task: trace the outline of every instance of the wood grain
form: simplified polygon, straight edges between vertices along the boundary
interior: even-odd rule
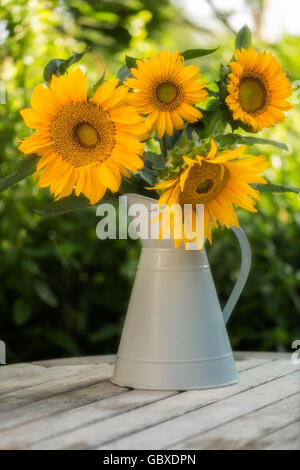
[[[237,352],[235,356],[240,382],[232,386],[210,390],[195,390],[186,392],[134,390],[113,385],[110,381],[115,355],[39,361],[31,364],[19,364],[0,367],[0,449],[127,449],[279,449],[299,449],[300,413],[300,385],[299,366],[291,364],[290,354]]]

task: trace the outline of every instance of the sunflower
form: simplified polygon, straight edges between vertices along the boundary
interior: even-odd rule
[[[252,47],[248,50],[235,50],[236,60],[229,63],[232,72],[229,76],[229,81],[227,87],[228,95],[226,98],[226,102],[233,114],[233,120],[239,120],[253,128],[253,130],[258,131],[265,127],[270,127],[279,122],[283,122],[285,118],[283,111],[290,110],[292,106],[287,100],[291,92],[291,86],[286,74],[279,63],[273,56],[271,52],[267,53],[257,52]]]
[[[115,193],[119,189],[122,175],[130,176],[127,170],[134,172],[143,167],[143,162],[140,156],[143,152],[143,144],[138,140],[144,131],[143,119],[132,106],[126,105],[127,87],[118,85],[118,79],[105,82],[99,87],[91,99],[87,99],[87,80],[81,69],[77,68],[65,77],[53,75],[50,87],[39,85],[35,87],[31,101],[32,108],[22,109],[21,114],[27,126],[38,131],[20,143],[19,149],[26,154],[34,153],[42,157],[37,163],[37,172],[42,171],[39,181],[39,187],[49,187],[57,200],[72,194],[74,187],[76,196],[83,194],[94,204],[103,197],[107,189]]]
[[[207,93],[204,89],[204,82],[199,82],[200,77],[199,68],[193,65],[188,66],[184,66],[184,58],[176,51],[171,54],[166,51],[161,51],[159,55],[152,53],[150,59],[137,60],[137,68],[131,68],[131,72],[135,78],[128,78],[125,83],[129,88],[140,91],[128,95],[129,102],[135,106],[140,114],[147,115],[146,122],[147,127],[152,130],[156,129],[159,139],[166,133],[171,136],[174,128],[181,129],[184,127],[184,120],[191,122],[195,122],[203,116],[200,111],[193,106],[201,101],[206,97]]]
[[[270,164],[263,155],[255,157],[244,154],[246,146],[241,146],[234,150],[224,150],[217,154],[217,146],[212,139],[209,154],[204,157],[197,155],[196,160],[183,156],[186,166],[177,177],[157,185],[154,189],[165,190],[158,201],[159,206],[178,204],[182,207],[186,204],[191,204],[193,213],[192,221],[193,231],[196,226],[196,204],[204,204],[204,235],[212,243],[211,225],[229,228],[232,225],[238,227],[239,223],[233,205],[243,208],[251,212],[257,212],[254,206],[256,200],[260,200],[259,192],[251,187],[251,183],[268,183],[263,177],[259,176]],[[183,229],[183,239],[176,239],[175,235],[174,216],[169,224],[176,247],[183,241],[186,243],[194,240],[185,238]],[[160,231],[160,240],[165,235]]]

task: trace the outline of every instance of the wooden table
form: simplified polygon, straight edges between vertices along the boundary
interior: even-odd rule
[[[183,392],[134,390],[113,385],[109,380],[113,370],[114,356],[104,356],[54,360],[4,366],[0,366],[0,449],[104,449],[108,450],[173,449],[300,449],[300,381],[299,366],[291,362],[291,354],[263,353],[243,353],[235,353],[240,379],[239,383],[225,388]]]

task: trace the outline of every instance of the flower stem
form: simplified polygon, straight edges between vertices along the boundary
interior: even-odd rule
[[[167,157],[167,152],[166,139],[164,134],[162,137],[163,138],[158,139],[159,141],[161,152],[164,158],[166,159]]]

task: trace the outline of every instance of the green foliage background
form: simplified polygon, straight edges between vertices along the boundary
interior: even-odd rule
[[[32,177],[0,196],[0,337],[7,343],[8,362],[37,360],[42,358],[109,353],[116,351],[140,249],[137,242],[122,240],[99,242],[95,230],[97,220],[94,207],[62,217],[42,219],[34,211],[52,200],[47,190],[39,190]],[[6,104],[0,104],[0,178],[10,173],[21,156],[17,149],[18,139],[30,135],[19,115],[19,110],[28,105],[33,87],[42,80],[42,69],[52,57],[68,58],[73,50],[80,52],[89,46],[90,50],[81,63],[87,68],[90,84],[95,83],[105,70],[108,78],[115,74],[127,54],[143,57],[151,50],[198,47],[211,47],[222,44],[215,54],[195,61],[201,68],[206,80],[217,79],[219,61],[230,60],[235,37],[229,32],[208,32],[191,24],[183,17],[179,1],[176,8],[167,0],[99,0],[95,1],[67,0],[3,0],[0,9],[0,78],[6,86]],[[290,350],[292,340],[300,337],[300,227],[299,198],[294,194],[273,195],[263,194],[258,215],[239,211],[239,217],[252,246],[253,262],[250,278],[228,326],[233,348],[260,350]],[[284,124],[264,132],[261,136],[288,142],[291,152],[283,152],[270,147],[250,148],[253,153],[265,153],[274,165],[266,173],[271,182],[300,187],[300,140],[300,106],[295,106]],[[221,303],[225,303],[238,272],[239,254],[233,235],[227,231],[214,232],[214,243],[208,252]],[[300,38],[285,36],[279,44],[268,45],[289,72],[292,81],[300,78],[300,63],[298,57]],[[264,47],[254,34],[255,47]]]

